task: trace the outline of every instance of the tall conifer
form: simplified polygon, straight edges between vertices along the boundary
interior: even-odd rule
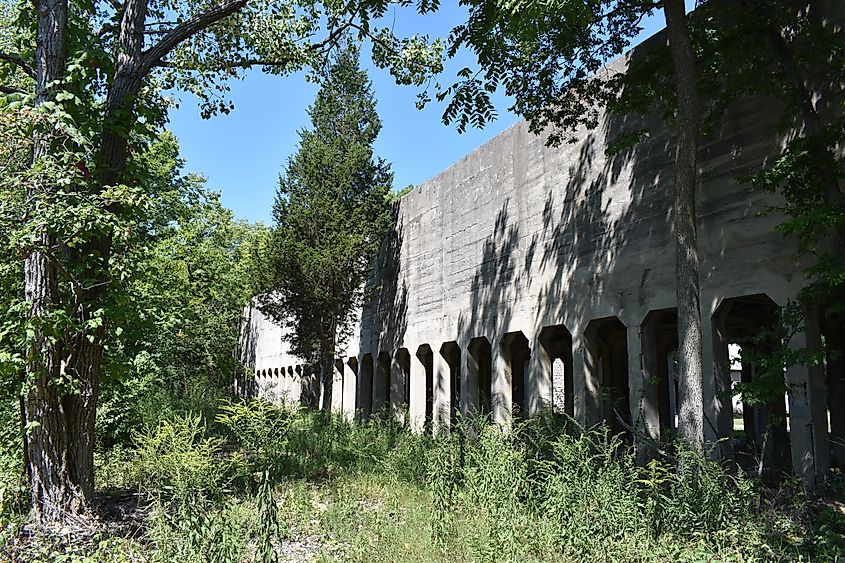
[[[323,387],[323,408],[328,409],[331,403],[334,362],[337,347],[349,336],[355,310],[361,305],[363,289],[374,255],[391,224],[390,206],[388,199],[393,177],[388,163],[374,155],[373,146],[381,126],[367,73],[359,68],[359,47],[350,41],[337,51],[318,75],[321,87],[308,112],[313,127],[300,132],[299,151],[290,158],[281,177],[273,211],[275,224],[272,259],[273,288],[263,299],[262,309],[292,328],[288,336],[293,352],[308,361],[312,375],[303,379],[303,402],[316,407]]]

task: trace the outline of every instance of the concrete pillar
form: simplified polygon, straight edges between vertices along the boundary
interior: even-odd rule
[[[479,390],[478,385],[480,368],[479,363],[472,354],[469,346],[461,346],[462,367],[461,374],[462,382],[460,390],[462,415],[467,420],[472,419],[479,411]]]
[[[820,365],[810,366],[799,365],[787,369],[786,378],[789,397],[790,435],[793,471],[801,480],[806,490],[814,490],[823,480],[829,468],[828,428],[824,374]],[[809,306],[805,311],[806,331],[795,334],[789,344],[792,349],[821,350],[821,341],[817,310]]]
[[[729,353],[729,341],[723,315],[718,316],[722,318],[713,318],[711,325],[711,330],[703,332],[703,350],[710,350],[712,370],[708,369],[707,356],[705,354],[703,368],[704,382],[705,415],[708,415],[708,408],[714,421],[715,431],[710,430],[710,425],[705,422],[705,438],[710,442],[721,439],[719,451],[723,458],[732,459],[734,455],[732,440],[733,436],[733,411],[731,369]],[[711,372],[713,377],[707,377]]]
[[[723,408],[723,401],[731,420],[731,433],[727,436],[732,436],[732,411],[730,397],[722,399],[719,395],[721,389],[716,379],[712,317],[705,309],[701,314],[702,344],[702,386],[704,415],[704,436],[705,442],[714,442],[720,438],[719,415]],[[727,380],[728,390],[730,389],[730,375],[728,370]],[[714,455],[719,454],[715,450]]]
[[[572,332],[573,356],[573,375],[572,379],[573,383],[573,418],[582,425],[588,425],[594,422],[594,412],[595,404],[592,398],[588,398],[590,391],[588,388],[588,381],[590,377],[588,373],[586,360],[587,354],[583,334],[579,329]]]
[[[375,364],[372,391],[373,395],[372,404],[372,412],[376,413],[387,407],[389,401],[391,382],[391,360],[384,352],[375,359]]]
[[[358,382],[356,390],[356,401],[355,406],[356,412],[360,411],[364,416],[368,416],[374,412],[373,406],[375,375],[375,361],[371,354],[365,354],[360,357],[358,368]]]
[[[296,405],[301,402],[303,383],[303,379],[305,375],[304,369],[302,365],[297,365],[294,369],[294,378],[291,396],[292,404]]]
[[[426,409],[426,367],[422,359],[418,354],[414,354],[410,359],[410,376],[409,405],[410,427],[413,433],[420,433],[424,430]]]
[[[602,392],[600,359],[597,348],[591,344],[589,334],[573,334],[573,383],[576,406],[580,395],[581,407],[580,417],[577,413],[575,419],[587,426],[591,426],[600,423],[603,418]]]
[[[277,370],[276,399],[279,405],[283,405],[285,398],[285,390],[287,383],[286,368],[282,367]]]
[[[349,421],[355,420],[354,419],[357,406],[356,403],[358,384],[357,369],[357,359],[351,358],[344,362],[344,371],[342,397],[342,409],[345,419]]]
[[[402,364],[401,351],[398,351],[390,357],[389,380],[389,404],[393,415],[397,417],[401,424],[405,424],[405,411],[407,407],[406,400],[406,375]]]
[[[553,376],[552,359],[547,351],[538,338],[534,340],[527,372],[527,401],[529,417],[534,417],[546,408],[551,408],[553,399]]]
[[[828,401],[829,409],[830,425],[831,456],[833,464],[841,469],[845,468],[845,331],[840,323],[829,325],[826,331],[826,341],[829,352],[827,360]]]
[[[629,326],[626,331],[628,356],[629,392],[632,425],[638,433],[633,436],[638,459],[645,460],[653,455],[652,449],[653,445],[642,439],[641,435],[657,442],[660,437],[660,422],[657,379],[656,335],[653,330],[644,329],[639,326]]]
[[[443,431],[448,431],[450,426],[451,412],[451,368],[448,362],[437,349],[433,353],[434,404],[433,405],[433,431],[435,435]]]
[[[335,368],[333,372],[332,395],[331,412],[339,414],[343,412],[343,401],[344,397],[343,393],[344,385],[344,377],[347,366],[345,364],[342,359],[337,359],[335,363]]]
[[[510,428],[512,417],[512,379],[511,368],[501,340],[493,342],[491,353],[491,362],[492,368],[491,377],[492,419],[493,423],[504,429]]]

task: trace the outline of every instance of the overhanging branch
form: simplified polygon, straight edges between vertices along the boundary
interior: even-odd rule
[[[24,59],[20,56],[9,53],[0,52],[0,60],[12,63],[20,68],[31,78],[35,79],[35,72],[32,66]]]
[[[214,7],[184,22],[171,30],[154,45],[144,53],[141,68],[141,74],[144,75],[161,61],[180,43],[224,18],[241,10],[246,4],[248,0],[234,0]]]
[[[211,70],[218,71],[236,69],[241,68],[245,69],[259,66],[270,67],[282,67],[288,65],[293,61],[293,57],[287,58],[271,59],[255,58],[247,58],[235,61],[223,62],[215,68],[182,66],[162,59],[160,59],[154,63],[154,67],[168,68],[187,71]],[[308,45],[305,50],[310,53],[314,53],[318,52],[334,43],[341,34],[348,29],[361,29],[350,20],[337,27],[322,41]],[[375,42],[378,39],[370,35]]]
[[[7,86],[0,84],[0,93],[5,94],[25,94],[25,91],[17,88]]]

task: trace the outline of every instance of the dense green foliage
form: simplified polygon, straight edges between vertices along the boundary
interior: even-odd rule
[[[0,334],[0,371],[9,390],[24,395],[22,415],[28,428],[28,454],[34,516],[42,523],[60,521],[70,514],[87,513],[94,492],[93,457],[95,420],[102,377],[113,371],[112,360],[135,356],[134,323],[155,320],[155,312],[139,309],[132,281],[144,266],[148,275],[158,268],[148,257],[147,235],[167,229],[155,229],[161,194],[154,189],[157,171],[144,157],[163,132],[172,90],[191,91],[200,98],[204,117],[233,108],[225,96],[228,79],[242,77],[250,66],[285,75],[320,63],[345,32],[376,41],[371,54],[376,65],[388,69],[399,83],[419,85],[440,68],[440,46],[423,36],[400,38],[380,22],[391,4],[382,2],[322,3],[293,1],[237,0],[222,3],[127,0],[123,2],[3,1],[0,5],[0,129],[5,144],[0,151],[0,242],[3,248],[0,292],[11,313]],[[209,312],[230,296],[212,293],[205,313],[199,310],[187,337],[171,349],[177,365],[144,365],[145,377],[162,378],[155,370],[185,371],[180,363],[206,375],[216,353],[201,346],[203,330],[216,330],[210,323],[231,321],[224,313],[213,319]],[[192,292],[204,291],[205,278],[220,274],[210,265],[200,263],[205,226],[185,227],[185,245],[197,244],[196,263],[180,258]],[[209,215],[210,245],[220,244],[213,231],[231,220],[214,213],[215,202],[201,198],[193,205]],[[423,14],[434,7],[423,1],[416,6]],[[22,278],[26,281],[25,295],[14,283]]]
[[[243,309],[262,282],[260,261],[265,254],[269,231],[263,227],[233,220],[231,212],[221,206],[218,194],[207,189],[203,177],[184,173],[176,138],[165,132],[141,158],[148,178],[144,185],[143,212],[133,221],[123,221],[122,228],[133,232],[133,244],[127,247],[114,304],[116,317],[112,322],[114,336],[106,357],[102,382],[102,401],[97,420],[97,434],[102,447],[130,444],[132,432],[156,423],[169,413],[212,408],[217,397],[229,396],[234,378],[243,368],[234,356]],[[0,354],[5,354],[0,414],[3,430],[0,460],[0,497],[8,501],[24,490],[19,481],[25,472],[22,467],[19,398],[24,388],[21,364],[16,360],[24,316],[11,314],[4,316],[0,336]],[[16,300],[21,296],[20,260],[8,255],[0,264],[0,271],[14,273],[5,279],[0,295]],[[5,220],[15,221],[11,208]],[[20,312],[20,307],[8,307],[10,313]]]
[[[687,453],[681,474],[673,463],[655,460],[645,467],[637,466],[630,448],[601,428],[582,430],[568,421],[545,415],[522,424],[507,434],[483,425],[477,439],[468,440],[460,429],[436,439],[408,433],[394,419],[352,424],[319,412],[279,408],[265,403],[224,403],[215,426],[198,416],[175,415],[136,435],[134,451],[114,452],[100,468],[100,481],[142,490],[144,535],[127,537],[109,532],[69,547],[95,561],[273,561],[296,553],[311,554],[323,560],[364,561],[737,560],[827,558],[841,550],[845,522],[835,510],[812,504],[788,483],[776,494],[696,454]],[[44,559],[61,545],[31,542],[19,545],[21,554],[39,551]],[[15,525],[0,535],[13,546]]]
[[[361,305],[364,285],[374,257],[391,222],[391,209],[388,200],[393,178],[389,165],[373,154],[373,145],[381,128],[369,79],[358,63],[359,48],[348,41],[319,74],[321,87],[308,112],[313,128],[301,131],[298,152],[289,159],[280,183],[273,212],[276,224],[273,231],[271,256],[272,285],[260,299],[261,308],[279,321],[291,327],[289,338],[293,353],[321,369],[323,383],[331,381],[336,347],[349,335],[356,310]]]
[[[269,233],[261,224],[253,225],[234,219],[231,212],[220,204],[219,195],[205,188],[203,179],[193,175],[181,176],[177,146],[168,134],[153,147],[154,166],[162,166],[170,176],[170,188],[158,192],[158,203],[168,207],[168,214],[158,217],[155,234],[147,243],[128,289],[136,303],[142,304],[110,366],[112,375],[103,389],[103,400],[98,413],[98,434],[107,446],[117,442],[126,444],[132,431],[165,415],[168,410],[201,410],[217,398],[231,394],[234,380],[244,369],[235,354],[243,309],[262,283],[262,264]]]

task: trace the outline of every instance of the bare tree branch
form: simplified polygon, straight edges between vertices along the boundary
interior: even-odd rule
[[[0,59],[14,64],[20,68],[31,78],[35,79],[35,72],[32,66],[24,59],[20,56],[9,53],[0,52]]]
[[[217,66],[212,68],[205,66],[188,66],[175,64],[169,61],[158,61],[155,65],[156,67],[190,71],[217,71],[241,68],[249,68],[257,66],[262,66],[275,67],[284,66],[290,63],[292,59],[269,60],[261,59],[243,59],[241,60],[224,62]]]
[[[217,67],[212,69],[205,67],[202,70],[213,70],[217,71],[241,68],[250,68],[258,66],[275,67],[280,67],[288,65],[294,59],[290,58],[276,59],[247,58],[242,60],[224,62]],[[350,28],[359,29],[359,27],[350,20],[339,26],[334,30],[322,41],[310,45],[305,49],[311,53],[319,52],[336,41],[339,36],[345,31]],[[159,60],[153,65],[157,67],[191,71],[197,71],[201,70],[199,67],[189,67],[177,65],[165,60]],[[374,42],[377,39],[373,37]]]

